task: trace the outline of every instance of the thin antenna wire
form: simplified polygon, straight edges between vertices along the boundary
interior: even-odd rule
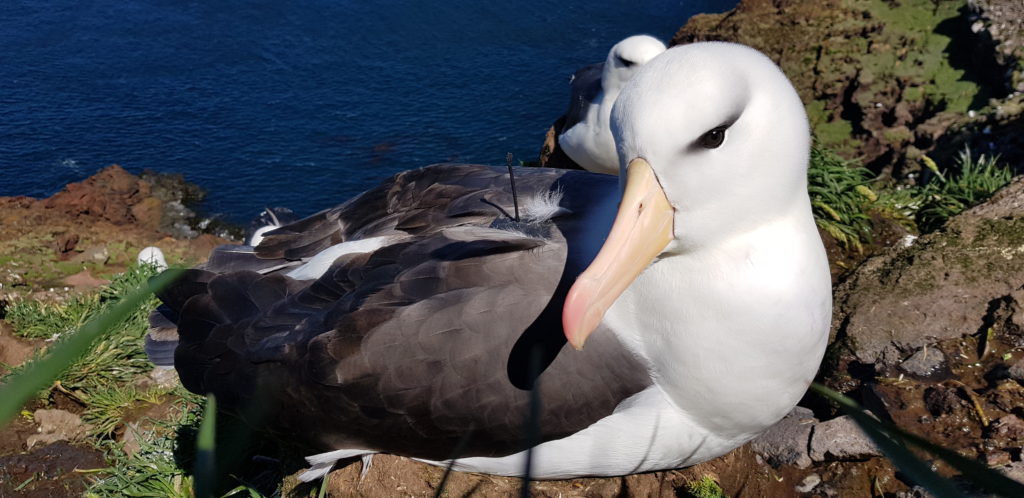
[[[539,424],[540,410],[540,381],[539,377],[541,370],[541,349],[536,345],[531,348],[529,358],[529,374],[532,384],[529,393],[529,409],[526,424],[526,444],[528,448],[526,452],[525,466],[519,494],[520,498],[530,498],[531,494],[530,487],[534,462],[534,448],[540,444],[540,428]]]
[[[513,153],[507,153],[506,158],[507,163],[507,167],[509,172],[512,193],[514,205],[515,222],[520,222],[518,201],[514,176],[512,164],[513,157]]]

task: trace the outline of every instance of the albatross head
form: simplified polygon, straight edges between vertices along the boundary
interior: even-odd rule
[[[635,35],[624,39],[612,47],[605,62],[602,74],[602,88],[605,93],[617,93],[633,76],[642,66],[666,50],[664,43],[653,37],[646,35]]]
[[[778,67],[758,51],[738,44],[711,42],[674,47],[644,65],[622,90],[612,112],[612,128],[619,156],[623,196],[615,222],[599,254],[570,290],[563,313],[563,323],[568,342],[579,350],[613,303],[652,261],[714,246],[737,235],[787,217],[810,217],[806,178],[809,149],[809,130],[803,106],[791,84]]]

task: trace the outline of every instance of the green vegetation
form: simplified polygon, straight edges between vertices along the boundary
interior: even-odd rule
[[[943,224],[950,217],[989,198],[999,189],[1008,184],[1012,176],[1012,172],[1008,167],[997,165],[998,156],[988,156],[984,154],[975,159],[966,147],[958,156],[956,171],[952,173],[941,171],[931,159],[926,156],[922,159],[927,168],[935,174],[935,179],[927,184],[922,193],[922,200],[917,216],[918,226],[924,231],[934,230]]]
[[[851,83],[855,92],[845,106],[863,111],[840,114],[825,109],[835,101],[832,95],[809,101],[807,110],[816,134],[824,145],[851,157],[859,143],[853,132],[856,128],[871,125],[858,121],[855,115],[868,113],[877,101],[892,105],[901,100],[934,109],[963,113],[987,99],[987,89],[975,84],[976,79],[963,68],[955,67],[951,59],[964,58],[963,47],[957,46],[948,30],[936,27],[960,22],[962,2],[935,2],[931,0],[906,0],[896,3],[883,0],[848,0],[847,5],[854,10],[871,14],[860,20],[845,19],[839,26],[823,25],[823,29],[832,30],[827,41],[809,48],[814,52],[813,62],[795,61],[783,65],[788,74],[803,73],[811,64],[825,72],[824,76],[814,73],[814,81],[833,79],[840,83],[853,74],[856,78]],[[898,148],[913,139],[908,129],[882,129],[882,139]],[[797,74],[798,86],[811,85],[810,76]],[[871,31],[870,44],[861,36],[853,36],[860,29]],[[813,40],[825,39],[808,36]]]
[[[122,310],[125,318],[103,324],[102,337],[89,349],[87,353],[57,375],[56,379],[62,389],[72,392],[75,397],[85,401],[96,392],[117,385],[126,384],[152,368],[142,348],[142,339],[147,329],[147,313],[158,304],[155,298],[146,291],[145,295],[137,296],[138,303]],[[156,274],[156,269],[147,265],[129,267],[127,271],[114,277],[113,281],[98,294],[74,297],[62,304],[45,304],[34,301],[17,301],[8,307],[6,319],[14,326],[16,336],[53,339],[56,343],[48,349],[54,349],[78,335],[69,332],[82,328],[86,323],[110,310],[132,291],[145,285],[148,279]]]
[[[829,234],[846,249],[861,252],[865,242],[870,241],[871,225],[868,212],[872,203],[877,200],[877,196],[867,185],[871,179],[871,172],[851,161],[845,160],[830,150],[815,146],[811,151],[811,159],[808,174],[808,188],[817,225]]]
[[[843,159],[828,149],[815,145],[812,149],[808,177],[808,186],[817,225],[847,250],[862,252],[864,244],[870,242],[872,213],[896,222],[913,232],[925,233],[938,229],[951,217],[986,200],[1011,180],[1012,170],[998,163],[998,157],[983,155],[974,157],[968,148],[961,151],[951,171],[941,169],[926,155],[921,161],[935,176],[923,186],[907,185],[890,186],[877,184],[869,171],[853,161]]]
[[[142,381],[153,368],[142,348],[148,314],[158,303],[152,292],[175,276],[174,270],[156,278],[157,270],[149,265],[131,266],[98,293],[73,297],[60,304],[44,304],[34,301],[18,301],[7,307],[6,316],[18,336],[49,339],[54,342],[38,352],[33,360],[13,370],[0,381],[0,419],[6,421],[34,396],[46,405],[55,390],[73,398],[84,406],[82,420],[89,425],[89,443],[103,452],[110,468],[90,470],[97,480],[85,495],[89,497],[141,496],[178,497],[211,496],[214,477],[212,458],[215,417],[201,417],[203,398],[186,391],[181,387],[150,387]],[[143,417],[130,424],[124,424],[130,415],[168,404],[158,417]],[[224,496],[261,496],[255,489],[242,485],[227,492]],[[189,449],[197,433],[201,435],[194,457],[191,450],[182,451],[182,445]],[[118,441],[117,433],[121,428],[133,434]],[[190,475],[194,458],[196,475]],[[208,404],[206,414],[216,411]],[[137,446],[129,449],[129,440]]]
[[[699,480],[691,482],[686,485],[687,491],[690,495],[696,498],[728,498],[721,487],[712,476],[706,475]]]
[[[174,412],[169,419],[150,419],[150,428],[136,431],[135,438],[139,443],[139,449],[131,454],[125,452],[122,445],[113,445],[108,449],[107,458],[112,467],[102,470],[102,476],[85,495],[90,498],[122,496],[153,496],[183,498],[192,496],[192,478],[185,473],[175,458],[178,433],[194,433],[199,420],[201,398],[189,393],[175,403]]]

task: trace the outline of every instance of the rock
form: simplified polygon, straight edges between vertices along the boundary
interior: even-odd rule
[[[1018,382],[1024,383],[1024,358],[1015,362],[1008,370],[1009,377]]]
[[[1007,451],[995,450],[996,451],[985,452],[982,459],[986,466],[991,467],[996,467],[1002,465],[1009,464],[1011,461],[1011,455]]]
[[[93,289],[111,283],[108,280],[96,278],[87,269],[63,279],[65,285],[80,289]]]
[[[990,425],[988,432],[992,438],[1004,439],[1006,442],[1002,444],[1003,447],[1012,446],[1020,446],[1024,441],[1024,421],[1015,415],[1010,414],[999,418]]]
[[[874,444],[849,416],[842,416],[834,419],[816,424],[811,435],[809,456],[815,462],[862,459],[877,456],[881,454]]]
[[[55,252],[59,255],[67,254],[75,249],[80,239],[79,235],[75,233],[65,233],[56,235],[54,245]]]
[[[1024,386],[1013,380],[1004,380],[998,382],[994,389],[991,389],[986,396],[987,401],[996,406],[997,408],[1006,412],[1024,413]]]
[[[961,397],[957,389],[944,386],[936,386],[925,389],[924,398],[925,408],[935,417],[954,413],[957,409],[966,406],[967,400]]]
[[[948,377],[951,373],[947,365],[945,356],[942,351],[935,347],[924,346],[900,364],[899,368],[904,372],[921,379],[939,379],[944,377]]]
[[[150,192],[149,184],[129,173],[119,166],[112,165],[81,182],[68,184],[62,191],[43,201],[45,207],[74,215],[92,215],[118,225],[132,224],[135,220],[131,213],[131,207],[149,196]]]
[[[173,389],[179,385],[179,378],[175,369],[170,367],[156,367],[147,375],[147,379],[156,387],[167,390]]]
[[[808,493],[814,489],[817,485],[821,483],[821,478],[817,473],[812,473],[804,478],[799,485],[795,486],[795,490],[800,493]]]
[[[1004,474],[1008,477],[1023,484],[1024,484],[1024,461],[1017,461],[1009,464],[999,469]]]
[[[38,409],[33,414],[33,418],[39,425],[37,434],[28,437],[26,443],[29,449],[38,444],[48,444],[58,441],[72,441],[84,437],[89,429],[88,425],[82,422],[81,418],[77,415],[67,411],[58,409]]]
[[[146,229],[151,230],[158,230],[161,225],[161,221],[163,214],[163,204],[160,199],[153,197],[147,197],[131,207],[130,212],[135,219],[137,224]]]
[[[110,257],[109,251],[106,246],[91,246],[86,248],[79,253],[71,257],[69,261],[84,263],[97,263],[104,264],[109,261]]]
[[[124,431],[118,440],[122,445],[122,451],[130,457],[135,455],[142,449],[140,439],[140,432],[141,430],[139,422],[130,422],[125,425]]]
[[[13,332],[13,328],[5,320],[0,320],[0,365],[0,373],[6,372],[6,366],[15,367],[21,364],[29,358],[30,358],[36,348],[29,342],[15,336]]]
[[[992,303],[1006,303],[1001,309],[1017,309],[1020,282],[1024,282],[1024,177],[1018,177],[986,203],[975,207],[951,219],[944,230],[922,236],[910,247],[893,247],[859,267],[836,290],[832,337],[842,337],[840,344],[832,348],[849,359],[869,364],[882,360],[882,352],[891,346],[907,352],[944,340],[976,333],[994,319]],[[1017,320],[1016,313],[1009,316],[1003,313],[1003,322],[992,326],[1002,336],[1013,331],[1007,320]]]
[[[812,427],[817,421],[811,410],[803,407],[797,406],[779,422],[751,442],[751,449],[766,462],[774,467],[782,465],[793,465],[802,469],[809,467],[812,463],[808,450]]]
[[[920,486],[915,486],[909,491],[903,491],[896,493],[896,498],[933,498],[933,495],[929,493],[926,489]]]

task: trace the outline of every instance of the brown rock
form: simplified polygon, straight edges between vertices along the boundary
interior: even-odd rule
[[[1024,412],[1024,387],[1012,380],[1005,380],[1000,382],[987,394],[986,399],[998,408],[1006,412]]]
[[[58,441],[73,441],[85,436],[89,428],[88,424],[84,424],[79,416],[68,411],[56,409],[38,409],[33,414],[34,420],[39,424],[38,433],[27,438],[26,445],[30,449],[37,444],[48,444]]]
[[[137,224],[145,229],[157,231],[160,227],[163,211],[163,204],[157,197],[147,197],[131,207],[130,211]]]
[[[936,386],[925,389],[924,398],[925,408],[935,417],[954,413],[957,409],[966,406],[967,400],[960,396],[958,389],[944,386]]]
[[[88,263],[106,263],[110,257],[109,250],[104,246],[93,245],[79,251],[82,251],[67,259],[73,262]]]
[[[149,196],[149,185],[117,165],[112,165],[81,182],[68,184],[62,191],[43,201],[43,205],[47,208],[73,215],[89,215],[98,217],[116,224],[129,224],[136,221],[131,212],[133,206]]]
[[[15,367],[21,364],[31,356],[35,348],[30,342],[14,336],[12,327],[5,320],[0,320],[0,365],[0,372],[6,372],[7,366],[11,367]]]
[[[79,235],[75,233],[64,233],[58,235],[55,237],[54,248],[56,253],[60,256],[62,256],[74,250],[76,247],[80,239]]]
[[[920,237],[910,247],[893,247],[879,256],[867,261],[836,289],[833,336],[845,337],[841,344],[858,362],[867,363],[882,361],[882,352],[893,346],[906,353],[939,341],[974,334],[996,319],[994,303],[1005,303],[1007,309],[1020,306],[1015,297],[1024,278],[1024,178],[1019,177],[985,203],[952,218],[943,230]],[[997,326],[996,333],[1001,334],[1011,333],[1007,327]]]
[[[83,271],[67,277],[63,280],[66,285],[79,289],[92,289],[111,283],[108,280],[96,278],[87,270],[81,270]]]
[[[1024,442],[1024,421],[1016,416],[1011,414],[1002,417],[993,422],[989,430],[992,436],[998,438],[1007,440],[1009,442],[1015,443],[1019,446],[1020,443]]]
[[[1004,465],[1011,463],[1011,456],[1007,451],[995,450],[997,451],[986,452],[983,456],[983,460],[986,466],[993,467]]]

